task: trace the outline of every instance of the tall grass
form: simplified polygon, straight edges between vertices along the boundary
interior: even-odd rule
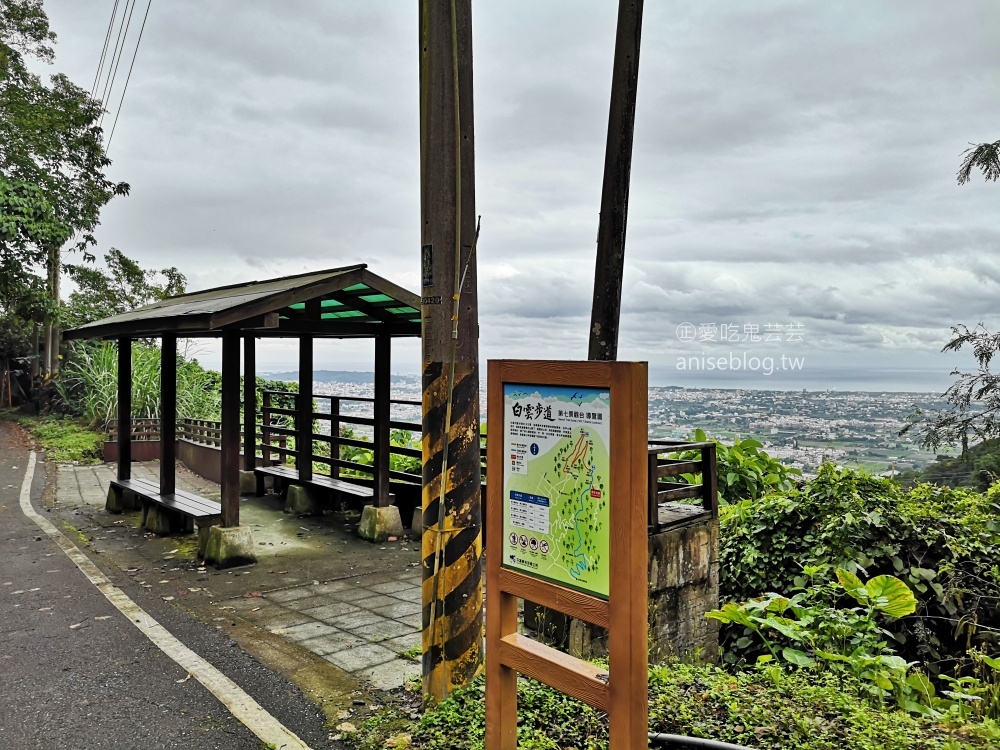
[[[118,392],[118,367],[116,346],[109,342],[76,344],[69,361],[64,367],[59,386],[60,393],[68,409],[81,415],[91,426],[104,429],[117,418]],[[219,419],[221,409],[220,374],[203,369],[196,361],[179,356],[177,371],[177,410],[179,418]],[[132,416],[138,418],[158,418],[160,414],[160,351],[157,347],[136,342],[132,348]]]

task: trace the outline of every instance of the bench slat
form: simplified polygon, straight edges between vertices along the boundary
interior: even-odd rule
[[[133,492],[142,498],[149,501],[192,517],[204,520],[218,518],[221,522],[221,504],[182,490],[176,492],[172,495],[161,495],[157,485],[147,480],[139,479],[120,480],[112,479],[111,485]]]
[[[362,497],[373,497],[374,493],[371,488],[326,476],[314,474],[311,480],[304,483],[332,489]],[[298,471],[294,468],[282,466],[274,466],[270,467],[257,467],[254,472],[260,475],[268,475],[296,482],[300,481]]]

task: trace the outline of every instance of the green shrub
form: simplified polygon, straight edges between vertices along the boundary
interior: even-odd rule
[[[864,688],[849,676],[784,670],[775,664],[733,675],[720,668],[672,663],[651,667],[649,679],[649,731],[705,738],[746,745],[761,750],[963,750],[994,748],[1000,739],[1000,728],[992,721],[939,723],[891,708],[875,711],[863,697]],[[482,677],[426,713],[408,728],[397,711],[389,722],[383,715],[368,722],[348,738],[357,748],[411,747],[415,750],[483,750],[485,728],[484,690]],[[534,681],[518,680],[518,747],[527,750],[594,749],[607,747],[607,715]],[[409,733],[411,744],[392,738]]]
[[[716,441],[716,457],[719,499],[721,505],[730,504],[744,500],[755,500],[769,493],[791,490],[794,485],[793,477],[801,477],[801,471],[785,464],[761,450],[762,444],[756,440],[736,438],[731,446]],[[700,450],[691,450],[673,454],[674,458],[689,460],[700,460]],[[680,480],[693,484],[701,483],[700,474],[682,474]],[[704,431],[699,429],[695,433],[693,441],[706,443],[709,439]]]
[[[919,603],[915,613],[886,626],[899,653],[908,660],[920,661],[930,673],[958,673],[966,665],[969,646],[995,639],[1000,631],[1000,509],[996,496],[923,484],[905,493],[895,482],[824,464],[817,477],[799,488],[722,508],[720,520],[720,595],[723,601],[743,602],[771,591],[790,591],[807,584],[806,567],[840,568],[867,576],[896,575],[914,589]],[[728,627],[722,634],[727,651],[741,635]]]
[[[45,452],[49,460],[64,462],[75,462],[83,464],[97,463],[103,460],[104,435],[94,431],[72,419],[57,417],[36,418],[32,417],[20,417],[16,420],[29,430]]]
[[[112,342],[76,343],[59,379],[60,396],[68,409],[94,427],[104,429],[117,418],[118,394],[118,369],[117,348]],[[219,420],[221,411],[221,378],[219,373],[205,369],[195,360],[178,355],[177,372],[177,410],[179,418]],[[160,413],[160,394],[161,354],[159,348],[135,341],[132,348],[132,416],[138,418],[158,418]]]

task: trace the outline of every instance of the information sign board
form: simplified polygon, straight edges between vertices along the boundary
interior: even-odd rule
[[[647,744],[648,491],[647,364],[642,362],[493,360],[488,363],[487,529],[492,529],[486,549],[486,750],[514,750],[517,746],[517,674],[539,680],[609,715],[609,750],[634,750]],[[519,630],[519,600],[527,600],[608,630],[608,668],[559,651]]]
[[[606,389],[536,385],[504,384],[504,397],[503,566],[607,599],[609,589],[610,469],[610,391]]]

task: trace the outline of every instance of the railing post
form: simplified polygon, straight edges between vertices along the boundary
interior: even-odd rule
[[[713,442],[702,449],[702,483],[705,495],[703,505],[704,509],[710,511],[713,518],[718,518],[718,507],[717,450],[717,445]]]
[[[330,398],[331,408],[331,417],[330,421],[331,429],[331,436],[330,449],[331,459],[339,461],[341,457],[340,446],[340,398],[335,396]],[[330,467],[331,476],[335,479],[340,478],[340,466],[336,463],[332,463]]]
[[[647,473],[648,479],[648,531],[651,536],[659,531],[659,523],[657,493],[658,493],[658,453],[654,450],[648,450],[648,469]]]
[[[270,466],[270,445],[271,437],[269,428],[270,424],[271,414],[270,410],[271,404],[271,393],[265,390],[262,395],[262,406],[261,429],[262,443],[261,441],[262,463],[263,466]]]

